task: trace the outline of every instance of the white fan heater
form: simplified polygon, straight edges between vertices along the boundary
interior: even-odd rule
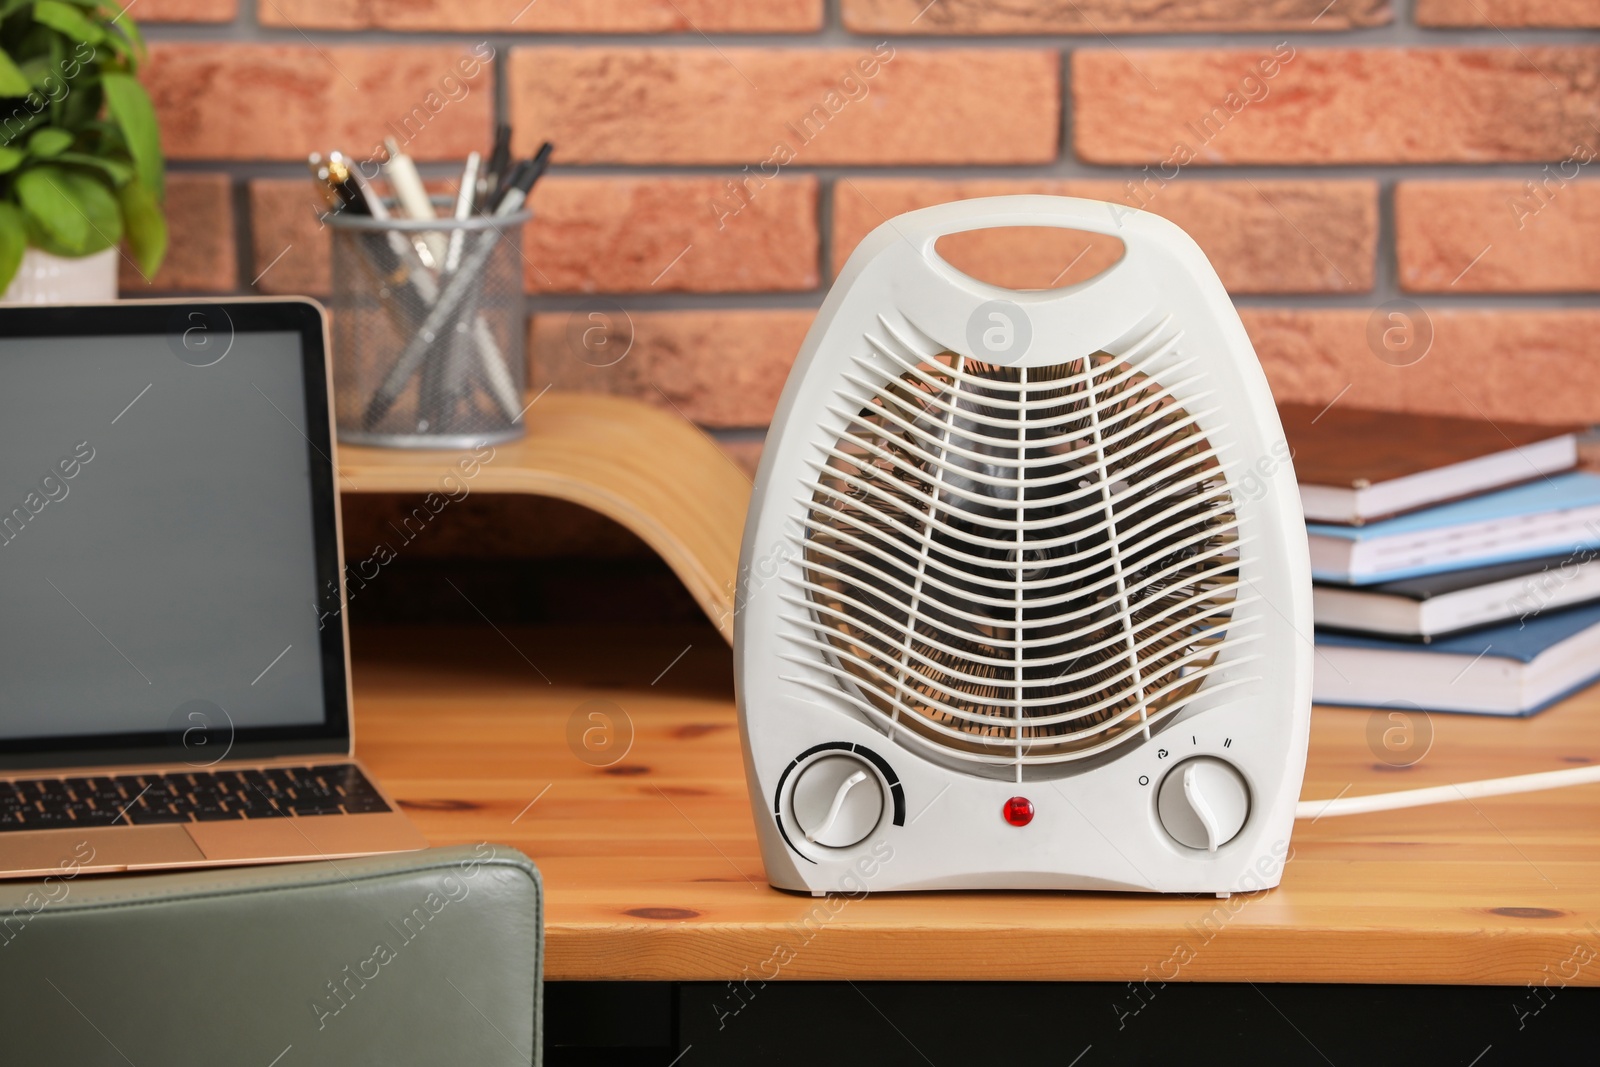
[[[1295,482],[1275,407],[1251,344],[1216,274],[1193,240],[1163,218],[1103,203],[1041,195],[969,200],[905,214],[877,228],[851,256],[797,356],[768,439],[743,540],[735,637],[738,697],[748,778],[767,875],[775,887],[816,892],[996,888],[1228,892],[1276,886],[1290,837],[1308,741],[1312,625],[1307,545]],[[935,240],[956,231],[1019,226],[1068,228],[1121,238],[1124,257],[1092,280],[1060,290],[1009,291],[967,277],[937,255]]]

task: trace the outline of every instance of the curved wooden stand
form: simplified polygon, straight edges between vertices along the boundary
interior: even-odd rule
[[[743,474],[713,442],[681,418],[633,400],[597,395],[547,393],[527,411],[528,435],[521,440],[492,446],[493,454],[468,481],[475,491],[536,494],[571,501],[608,517],[635,533],[667,563],[727,640],[732,641],[735,575],[750,486]],[[447,474],[462,478],[460,464],[467,452],[386,449],[341,445],[336,457],[342,493],[441,491]]]

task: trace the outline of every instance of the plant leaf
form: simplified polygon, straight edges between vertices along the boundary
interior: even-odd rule
[[[151,191],[136,179],[125,183],[118,192],[128,245],[146,281],[154,276],[163,261],[168,242],[168,235],[163,212],[158,201]]]
[[[89,127],[102,110],[103,96],[99,90],[97,77],[75,80],[72,90],[62,102],[62,112],[59,124],[66,128],[81,131]]]
[[[43,109],[38,114],[28,114],[20,119],[15,111],[10,115],[0,116],[0,146],[15,146],[20,142],[24,134],[47,121]]]
[[[30,223],[30,235],[48,239],[33,241],[47,250],[66,255],[83,255],[88,242],[89,220],[86,212],[69,190],[64,169],[54,166],[35,166],[23,172],[16,178],[14,186],[18,200],[26,212]]]
[[[160,145],[157,121],[151,101],[142,86],[131,75],[108,71],[102,78],[102,86],[111,116],[115,119],[125,139],[139,179],[159,200],[164,199],[164,166]]]
[[[28,150],[32,155],[42,158],[50,158],[58,156],[72,145],[75,136],[69,131],[56,127],[46,127],[34,132],[29,139]]]
[[[135,73],[147,57],[147,49],[140,30],[134,21],[126,15],[128,9],[111,0],[101,4],[96,0],[95,6],[103,8],[98,17],[105,30],[107,39],[119,57],[126,60],[128,73]]]
[[[123,228],[120,206],[106,185],[95,176],[49,164],[28,168],[16,180],[14,186],[18,197],[27,213],[29,242],[47,251],[63,256],[83,256],[114,245],[121,240]]]
[[[133,179],[134,173],[133,167],[127,162],[119,159],[103,157],[81,152],[64,152],[55,157],[56,162],[64,164],[74,164],[96,168],[102,171],[112,180],[113,184],[120,187]]]
[[[20,19],[16,22],[24,27],[20,40],[10,41],[7,46],[13,54],[20,57],[29,57],[18,63],[23,69],[30,72],[36,86],[43,78],[45,73],[64,57],[67,40],[60,32],[38,21],[29,19]],[[34,65],[44,63],[44,70],[37,70]]]
[[[115,59],[131,73],[136,69],[137,59],[131,55],[131,47],[127,39],[122,35],[113,31],[106,32],[106,39],[105,43],[112,51]]]
[[[22,149],[6,146],[0,146],[0,173],[6,173],[14,169],[21,164],[26,154]]]
[[[119,8],[117,12],[112,15],[115,27],[127,38],[133,47],[133,54],[140,63],[147,57],[147,50],[142,33],[133,19],[126,17],[126,8]]]
[[[26,221],[22,211],[15,205],[8,202],[0,202],[0,293],[4,292],[14,278],[27,245]]]
[[[106,39],[105,31],[94,21],[77,8],[57,0],[38,0],[33,5],[33,15],[36,21],[52,28],[72,39],[96,45]]]
[[[64,182],[86,216],[88,228],[83,254],[93,253],[120,243],[124,232],[122,213],[117,198],[107,184],[98,176],[85,171],[68,169],[61,172]]]
[[[4,50],[0,50],[0,97],[23,97],[33,90],[29,79]]]

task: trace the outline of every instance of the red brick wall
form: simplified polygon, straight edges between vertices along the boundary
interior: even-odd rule
[[[243,16],[235,0],[142,0],[137,11],[152,43],[148,77],[172,162],[173,253],[156,279],[124,278],[125,292],[326,292],[327,250],[300,161],[310,149],[368,155],[385,134],[402,131],[430,179],[448,180],[501,116],[516,123],[520,151],[553,139],[558,165],[538,190],[525,246],[534,381],[640,397],[690,417],[751,463],[792,357],[831,279],[859,239],[888,215],[958,197],[1022,191],[1058,192],[1144,206],[1181,224],[1201,243],[1234,297],[1280,398],[1523,419],[1600,422],[1600,45],[1600,5],[1593,0],[1084,0],[538,0],[523,7],[505,0],[264,0]],[[967,243],[966,264],[1030,285],[1067,267],[1060,248],[1001,235]],[[1376,358],[1367,337],[1381,306],[1411,300],[1434,341],[1424,360],[1401,368]],[[602,369],[575,358],[567,325],[594,312],[633,338],[626,358]]]

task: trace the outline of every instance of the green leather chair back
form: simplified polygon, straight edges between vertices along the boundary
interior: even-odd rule
[[[154,874],[88,876],[75,873],[84,856],[64,856],[60,874],[40,881],[0,883],[0,1060],[21,1065],[176,1067],[254,1064],[264,1067],[323,1065],[537,1065],[541,1059],[542,891],[533,863],[509,847],[484,844],[362,859]]]

